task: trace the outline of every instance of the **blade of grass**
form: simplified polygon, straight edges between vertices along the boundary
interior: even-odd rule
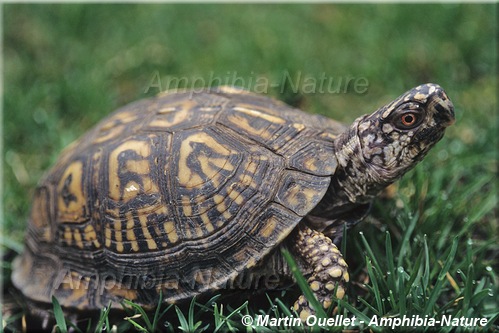
[[[141,327],[147,331],[153,331],[153,327],[144,309],[139,305],[133,302],[126,299],[123,299],[123,304],[127,305],[136,311],[136,313],[140,314],[140,317],[144,322],[146,328],[143,328],[143,327],[139,325],[139,327]],[[136,323],[138,325],[133,319],[132,317],[128,317],[124,319],[126,319],[136,327]]]
[[[160,310],[162,306],[163,302],[163,295],[162,290],[160,290],[158,304],[155,311],[152,324],[152,325],[155,330],[159,322],[159,319],[163,316],[160,316]],[[165,312],[161,313],[164,314]]]
[[[428,245],[427,242],[427,237],[428,236],[424,235],[423,245],[424,249],[424,260],[425,258],[424,265],[424,269],[422,279],[423,289],[424,294],[425,292],[429,288],[430,271],[429,262],[430,262]]]
[[[378,285],[378,281],[377,274],[375,274],[370,258],[366,257],[367,270],[372,283],[374,296],[376,301],[377,308],[377,312],[382,314],[386,312],[385,311],[383,303],[381,297],[381,293]]]
[[[126,320],[140,332],[151,332],[142,326],[138,323],[133,320],[132,318],[128,317],[126,317],[125,320]]]
[[[240,314],[243,309],[247,310],[248,302],[249,301],[246,301],[240,306],[234,310],[228,315],[224,317],[223,314],[223,310],[222,306],[220,311],[219,311],[221,318],[218,325],[215,326],[214,332],[218,332],[223,326],[225,324],[229,325],[228,326],[229,330],[233,331],[234,328],[230,325],[229,319],[238,314]]]
[[[417,278],[420,279],[422,273],[420,267],[421,269],[421,264],[424,252],[424,250],[422,250],[418,256],[414,264],[411,269],[411,273],[408,280],[406,288],[404,292],[406,295],[409,294],[413,284]]]
[[[52,302],[55,320],[56,320],[57,328],[60,333],[66,333],[68,332],[67,325],[65,318],[64,313],[58,301],[55,296],[52,296]]]
[[[403,238],[401,242],[401,246],[399,251],[397,263],[397,267],[403,266],[403,262],[402,262],[405,256],[409,251],[411,243],[410,240],[411,237],[418,220],[419,220],[419,214],[415,213],[410,220],[410,224],[406,227],[405,232]]]
[[[189,326],[189,324],[187,320],[182,312],[178,306],[175,306],[175,311],[176,311],[180,326],[178,327],[181,331],[186,332],[191,332]]]
[[[289,307],[284,304],[280,299],[276,299],[275,301],[285,316],[289,317],[293,316],[293,315]]]
[[[471,299],[473,290],[473,264],[468,265],[467,278],[465,281],[464,292],[464,297],[462,305],[462,308],[463,314],[467,314],[468,309],[471,305]]]
[[[369,303],[369,302],[362,298],[359,298],[358,300],[365,305],[367,309],[368,309],[376,315],[379,316],[381,316],[381,313]]]
[[[194,331],[195,331],[197,327],[201,324],[200,322],[196,323],[194,323],[194,311],[195,301],[196,297],[193,297],[190,303],[188,313],[188,320],[189,326],[193,332]]]
[[[19,254],[22,253],[24,247],[22,243],[18,242],[7,237],[0,236],[0,245],[1,247],[5,247],[14,251]]]
[[[371,265],[375,267],[377,272],[382,272],[381,266],[377,260],[377,258],[374,254],[370,246],[365,237],[363,232],[359,232],[365,250],[368,256],[368,257],[371,261]]]
[[[398,297],[398,301],[399,315],[402,316],[406,314],[406,290],[404,284],[405,272],[403,267],[398,267],[398,272],[397,270],[398,276],[398,293],[399,293]]]
[[[437,281],[431,293],[423,311],[423,315],[430,315],[433,307],[437,299],[441,292],[441,289],[445,280],[446,274],[450,268],[454,260],[457,249],[458,242],[456,237],[452,243],[452,245],[448,256],[437,278]]]
[[[398,308],[397,299],[393,290],[389,290],[389,297],[388,295],[387,299],[389,302],[392,309],[392,311],[398,311]]]
[[[104,326],[108,328],[109,330],[109,314],[111,307],[111,301],[108,306],[101,309],[99,319],[96,326],[95,331],[96,332],[102,332]]]
[[[327,318],[326,314],[320,303],[319,303],[314,294],[310,288],[306,280],[299,269],[294,259],[290,253],[287,249],[283,247],[281,251],[287,263],[291,269],[291,271],[305,297],[316,312],[317,316],[324,318]]]
[[[387,230],[386,234],[385,243],[386,253],[387,271],[387,275],[388,285],[389,290],[393,290],[394,292],[398,290],[395,281],[395,276],[394,259],[393,255],[391,237],[389,232]]]

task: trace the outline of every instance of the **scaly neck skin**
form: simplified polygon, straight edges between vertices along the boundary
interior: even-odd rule
[[[365,117],[361,117],[356,120],[349,129],[334,140],[335,154],[338,164],[336,171],[332,177],[328,190],[321,201],[309,215],[307,220],[311,228],[322,232],[333,240],[340,240],[344,224],[349,226],[363,219],[369,210],[370,204],[374,198],[389,182],[383,181],[377,173],[364,159],[360,141],[358,125]]]
[[[365,117],[360,117],[352,125],[349,130],[340,135],[335,141],[335,152],[338,163],[338,167],[334,175],[330,186],[334,188],[335,195],[341,198],[344,203],[346,201],[355,204],[361,204],[371,202],[376,195],[392,181],[383,178],[371,167],[365,162],[358,131],[358,124]]]

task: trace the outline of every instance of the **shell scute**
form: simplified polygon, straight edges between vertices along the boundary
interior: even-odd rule
[[[218,120],[219,123],[239,133],[245,137],[266,147],[275,152],[297,136],[304,127],[298,126],[293,126],[293,123],[278,115],[270,114],[266,108],[249,105],[238,105],[234,106],[222,114]]]
[[[333,175],[338,165],[334,152],[334,147],[332,142],[328,142],[313,140],[308,141],[298,141],[287,150],[285,154],[288,158],[288,164],[291,168],[319,176],[328,176]]]
[[[330,182],[330,177],[320,177],[296,171],[287,171],[278,187],[278,191],[275,200],[298,215],[303,217],[309,212],[311,207],[315,207],[323,197],[327,189]]]

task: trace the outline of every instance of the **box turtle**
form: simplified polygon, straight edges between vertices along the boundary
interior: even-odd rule
[[[63,151],[56,164],[39,183],[34,196],[23,254],[15,259],[12,282],[28,300],[49,304],[54,295],[64,308],[90,310],[107,306],[120,307],[119,302],[126,298],[149,308],[157,305],[161,293],[165,302],[173,303],[226,288],[236,288],[240,277],[258,276],[259,272],[289,279],[291,273],[279,249],[286,246],[296,259],[318,301],[327,309],[332,303],[332,296],[342,298],[349,278],[346,263],[335,244],[344,225],[351,226],[367,214],[372,200],[379,192],[417,164],[444,134],[445,128],[454,122],[453,105],[442,88],[435,84],[423,84],[411,90],[369,115],[361,116],[348,127],[322,116],[307,114],[278,101],[237,88],[221,87],[198,91],[168,92],[120,108]],[[300,296],[293,307],[302,319],[313,311],[304,296]]]

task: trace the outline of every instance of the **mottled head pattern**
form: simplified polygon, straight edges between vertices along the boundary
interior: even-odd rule
[[[382,107],[372,114],[358,118],[350,128],[351,129],[336,141],[336,152],[339,163],[343,170],[339,172],[337,176],[338,188],[343,189],[350,202],[366,202],[387,185],[393,182],[417,164],[438,141],[443,137],[445,129],[454,122],[454,107],[442,88],[435,84],[428,83],[417,87],[405,93],[387,105]]]

